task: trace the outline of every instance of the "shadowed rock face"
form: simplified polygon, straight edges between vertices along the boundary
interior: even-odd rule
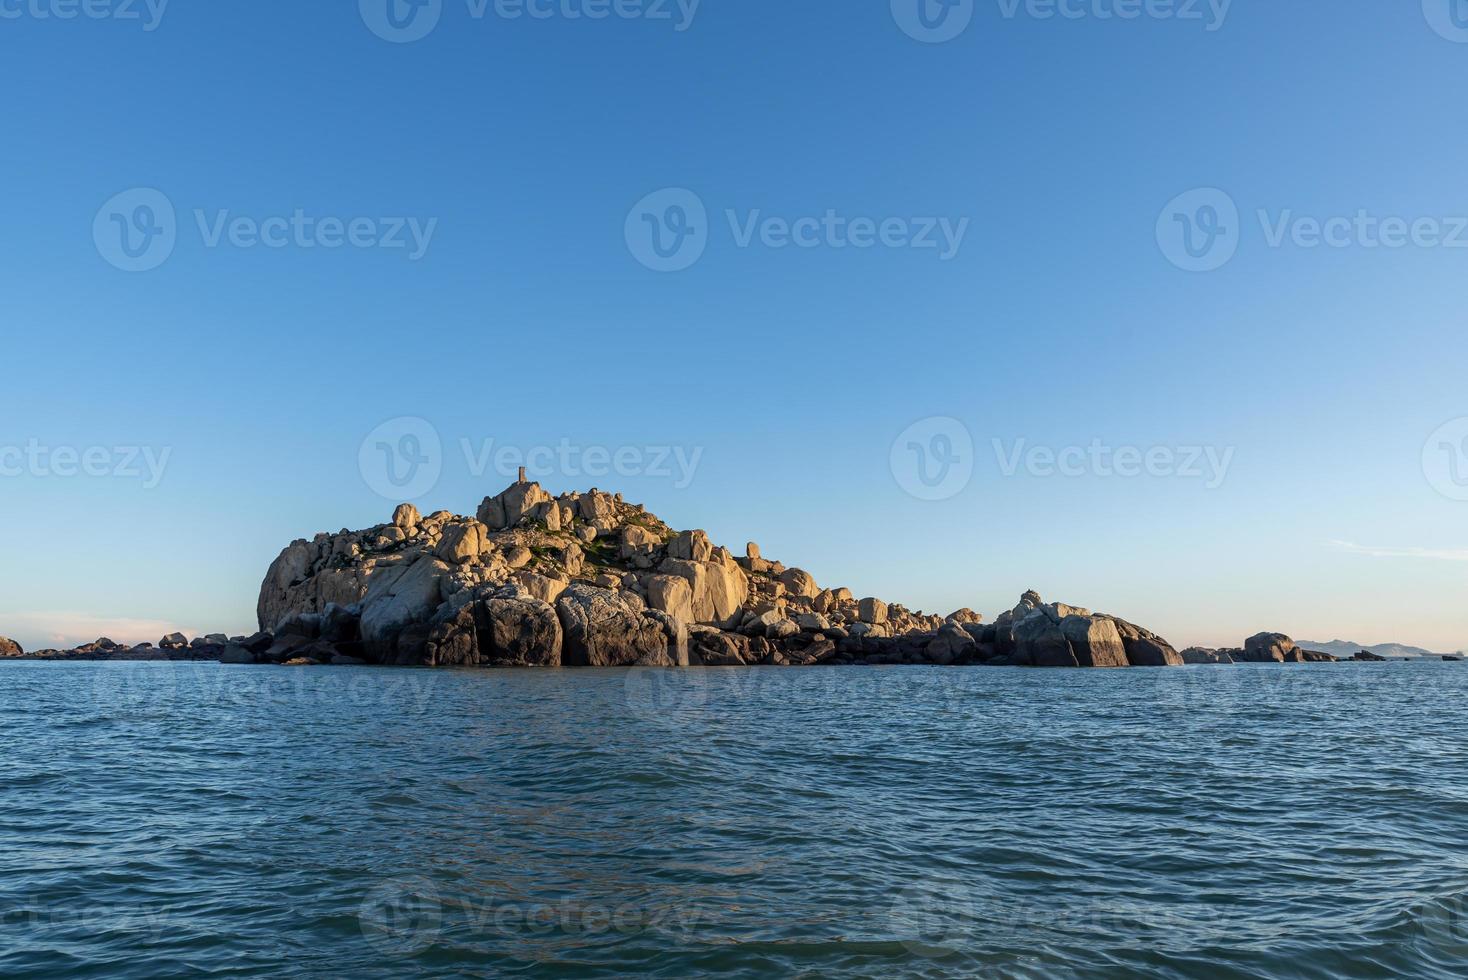
[[[436,624],[428,640],[428,664],[435,666],[559,667],[562,663],[563,633],[556,610],[546,602],[532,598],[492,598],[471,602]]]
[[[700,530],[677,531],[641,507],[599,490],[553,496],[535,483],[518,482],[480,504],[473,518],[440,511],[425,516],[413,505],[399,505],[388,524],[291,542],[272,564],[262,584],[257,610],[262,630],[273,632],[272,642],[253,654],[262,661],[364,659],[374,663],[452,666],[651,666],[854,663],[972,664],[1009,662],[1038,666],[1173,666],[1183,661],[1164,639],[1123,620],[1044,600],[1030,591],[992,627],[969,608],[945,618],[819,583],[811,572],[767,558],[752,541],[739,559]],[[321,625],[327,611],[354,618],[347,648]]]
[[[1242,658],[1243,662],[1290,662],[1298,660],[1297,649],[1292,639],[1283,634],[1266,632],[1254,635],[1245,641]]]
[[[1233,651],[1225,649],[1221,650],[1197,647],[1192,647],[1182,651],[1181,656],[1184,663],[1188,665],[1196,665],[1233,664],[1235,661],[1232,656]]]

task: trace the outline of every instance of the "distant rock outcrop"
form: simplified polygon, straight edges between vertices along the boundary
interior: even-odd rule
[[[1277,662],[1282,663],[1298,658],[1294,641],[1284,634],[1264,632],[1250,637],[1246,640],[1241,656],[1233,659],[1251,663],[1266,662]]]
[[[1200,665],[1231,664],[1235,663],[1233,653],[1242,653],[1238,650],[1216,649],[1193,647],[1181,651],[1181,657],[1186,665]]]
[[[391,523],[291,542],[266,572],[257,607],[260,628],[275,635],[273,643],[255,656],[277,664],[288,658],[324,663],[341,654],[381,664],[457,666],[651,666],[879,663],[939,664],[1006,663],[1041,666],[1179,666],[1184,661],[1164,639],[1124,620],[1042,600],[1030,592],[993,627],[968,608],[943,618],[840,588],[823,588],[809,571],[766,558],[752,541],[739,559],[700,530],[675,530],[644,508],[599,490],[553,496],[538,484],[521,480],[481,503],[472,518],[441,511],[424,517],[410,504],[396,508]],[[347,650],[322,631],[327,615],[353,621]]]
[[[4,636],[0,636],[0,658],[16,658],[24,656],[24,651],[20,644]]]

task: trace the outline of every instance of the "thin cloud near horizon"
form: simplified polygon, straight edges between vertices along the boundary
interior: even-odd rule
[[[1468,549],[1433,549],[1417,547],[1381,547],[1360,545],[1353,542],[1332,539],[1328,544],[1337,549],[1348,553],[1381,558],[1409,558],[1456,562],[1468,562]]]

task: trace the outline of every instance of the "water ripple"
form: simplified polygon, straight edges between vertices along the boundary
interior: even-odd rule
[[[42,664],[0,663],[0,719],[9,738],[0,759],[0,975],[7,977],[539,976],[922,977],[1458,977],[1468,973],[1468,751],[1458,734],[1468,668],[1450,664],[1322,665],[1116,672],[873,668],[782,670],[496,672],[345,669],[285,671],[203,664]]]

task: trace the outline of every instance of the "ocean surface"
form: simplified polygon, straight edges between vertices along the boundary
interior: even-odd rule
[[[1468,664],[1268,665],[1113,671],[905,668],[499,672],[9,662],[0,664],[0,975],[7,978],[632,976],[1325,978],[1468,976]]]

